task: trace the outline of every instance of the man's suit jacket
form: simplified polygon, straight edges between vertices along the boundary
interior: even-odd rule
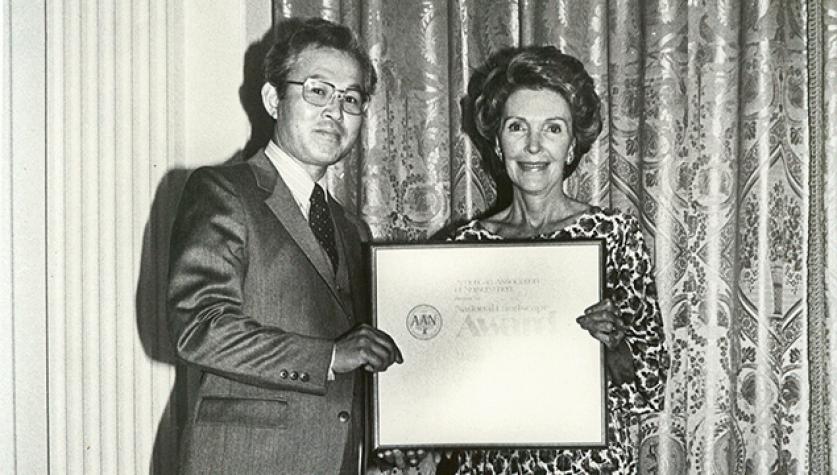
[[[366,226],[329,198],[338,243],[339,263],[336,275],[284,182],[263,151],[243,163],[197,169],[190,177],[183,192],[172,236],[169,294],[169,321],[179,358],[203,370],[194,410],[185,428],[181,472],[186,473],[277,473],[300,474],[357,473],[358,448],[363,420],[362,387],[359,371],[336,375],[335,381],[326,380],[334,339],[368,317],[367,284],[361,242],[370,238]]]

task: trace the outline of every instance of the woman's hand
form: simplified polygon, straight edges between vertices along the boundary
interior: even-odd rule
[[[625,328],[621,320],[619,319],[617,309],[610,299],[607,298],[584,310],[584,314],[576,319],[582,328],[586,330],[595,338],[605,344],[607,348],[612,350],[621,344],[625,337]]]
[[[618,315],[618,311],[610,299],[605,299],[586,309],[583,315],[577,318],[577,322],[595,338],[604,343],[607,349],[605,353],[608,371],[612,382],[618,384],[631,381],[636,377],[631,352],[625,340],[625,327]]]

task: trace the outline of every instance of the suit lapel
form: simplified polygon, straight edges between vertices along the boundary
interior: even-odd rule
[[[249,160],[259,186],[268,193],[265,203],[309,260],[319,274],[346,314],[350,314],[349,310],[337,290],[333,271],[326,255],[322,250],[308,223],[302,215],[291,192],[267,157],[262,150]]]

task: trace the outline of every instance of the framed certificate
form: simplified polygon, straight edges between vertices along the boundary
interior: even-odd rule
[[[373,450],[403,447],[518,447],[573,448],[605,446],[607,421],[606,377],[603,346],[575,322],[585,309],[603,298],[604,241],[597,240],[551,241],[526,242],[456,243],[414,245],[372,245],[373,324],[393,337],[403,354],[404,363],[375,374],[372,380],[371,443]]]

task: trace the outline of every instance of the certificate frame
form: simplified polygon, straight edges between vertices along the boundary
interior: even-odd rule
[[[560,241],[480,241],[421,244],[372,244],[370,248],[373,325],[392,336],[404,355],[404,363],[372,376],[366,440],[372,452],[400,448],[455,448],[488,449],[507,448],[602,449],[608,445],[607,429],[609,416],[604,346],[574,322],[584,309],[604,298],[605,248],[604,239],[575,239]],[[559,383],[564,373],[572,375],[573,391],[565,391]],[[498,388],[517,382],[524,390]],[[532,371],[541,371],[556,377],[533,376]],[[494,369],[498,372],[496,386],[492,383]],[[548,303],[559,294],[560,304]]]

